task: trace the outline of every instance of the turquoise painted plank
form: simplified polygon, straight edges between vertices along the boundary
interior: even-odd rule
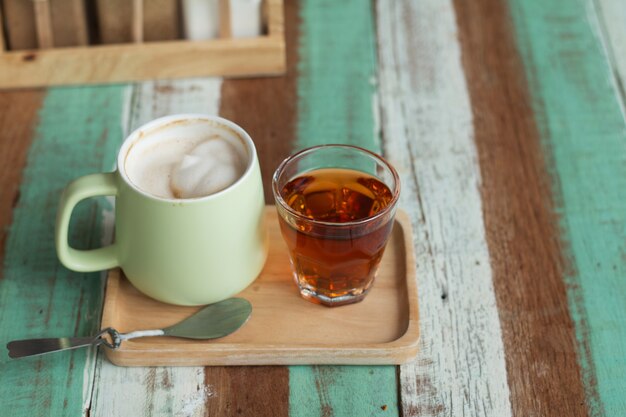
[[[372,3],[366,0],[349,0],[331,3],[307,0],[300,3],[300,36],[297,91],[298,97],[297,132],[296,148],[302,148],[325,143],[347,143],[361,146],[377,152],[381,150],[375,117],[376,45]],[[290,390],[289,407],[291,416],[398,416],[396,377],[396,366],[290,366]]]
[[[13,221],[9,231],[0,286],[0,341],[3,351],[0,367],[0,396],[4,415],[18,416],[80,416],[88,403],[94,364],[94,354],[86,349],[14,361],[7,360],[5,345],[9,340],[36,337],[86,335],[94,334],[99,325],[103,282],[99,273],[86,274],[70,272],[60,265],[55,254],[53,233],[58,201],[62,188],[72,179],[84,174],[111,169],[117,147],[121,140],[122,87],[114,86],[90,88],[62,88],[50,90],[43,102],[33,143],[29,151],[20,191],[20,200],[13,214]],[[101,213],[107,202],[93,202],[80,204],[74,215],[71,227],[71,243],[82,248],[99,246],[101,238]]]
[[[511,11],[532,94],[534,107],[546,152],[553,162],[553,184],[564,242],[571,267],[566,276],[571,313],[575,322],[581,362],[591,415],[623,416],[626,411],[626,236],[626,124],[618,93],[601,39],[593,2],[589,0],[510,0]]]
[[[290,397],[289,401],[291,417],[310,416],[336,417],[351,416],[398,416],[396,381],[396,371],[395,366],[292,366],[289,373],[290,381]]]
[[[337,2],[308,0],[300,2],[300,37],[297,86],[298,104],[296,146],[300,148],[327,143],[346,143],[358,145],[374,151],[380,151],[379,137],[375,123],[374,112],[376,84],[376,46],[372,2],[365,0],[348,0]]]

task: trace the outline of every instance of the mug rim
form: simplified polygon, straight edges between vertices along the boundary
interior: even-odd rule
[[[213,200],[231,191],[251,175],[258,157],[255,145],[251,137],[242,127],[231,121],[222,117],[199,113],[185,113],[165,116],[152,120],[140,126],[131,132],[126,138],[122,144],[117,156],[117,166],[116,170],[124,182],[135,191],[146,197],[157,201],[171,203],[196,203]],[[143,190],[130,180],[125,168],[125,161],[133,145],[140,140],[145,131],[153,130],[160,127],[164,127],[182,121],[209,121],[218,123],[234,131],[239,137],[248,151],[248,159],[244,173],[232,184],[225,188],[215,193],[200,197],[188,198],[170,198],[157,196]]]
[[[395,211],[399,200],[401,185],[399,175],[397,171],[383,156],[364,148],[358,146],[347,144],[336,144],[332,143],[313,146],[303,149],[296,153],[287,157],[279,164],[272,177],[272,191],[276,202],[281,208],[300,221],[308,223],[335,229],[348,228],[362,225],[374,222]],[[278,180],[288,164],[294,160],[302,156],[325,148],[342,148],[362,152],[379,161],[390,171],[395,183],[395,188],[392,192],[392,198],[387,206],[377,213],[372,216],[347,222],[330,222],[311,218],[306,216],[291,208],[284,199],[278,186]]]

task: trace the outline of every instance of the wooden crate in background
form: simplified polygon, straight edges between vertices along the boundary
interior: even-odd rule
[[[87,23],[84,0],[55,0],[50,2],[44,1],[22,0],[2,0],[6,22],[6,43],[7,49],[16,50],[34,49],[40,47],[45,48],[53,46],[59,47],[87,45],[88,41],[87,32]]]
[[[126,43],[135,41],[133,31],[133,0],[96,0],[100,41],[104,44]],[[146,41],[154,41],[173,40],[180,37],[179,16],[177,12],[178,0],[151,0],[145,3],[151,7],[144,7],[142,23],[142,38]]]
[[[19,50],[35,48],[38,46],[37,33],[35,26],[35,20],[34,9],[31,2],[17,0],[5,0],[3,4],[4,8],[3,11],[7,21],[5,31],[7,37],[5,45],[13,50]]]
[[[152,36],[145,28],[138,37],[136,24],[131,39],[134,43],[107,44],[59,47],[52,41],[54,47],[34,49],[36,45],[41,45],[41,34],[33,36],[31,29],[39,26],[25,18],[23,26],[12,27],[14,19],[3,29],[4,16],[0,16],[0,89],[42,86],[120,82],[147,79],[161,79],[218,75],[235,77],[283,74],[286,69],[283,8],[283,0],[264,0],[264,19],[265,35],[253,38],[230,38],[228,30],[221,30],[220,38],[205,41],[167,40],[149,41]],[[30,15],[18,7],[11,9],[10,2],[17,6],[29,0],[3,0],[4,14],[21,13],[25,16]],[[54,25],[54,10],[48,3],[49,22]],[[19,48],[11,45],[11,40],[16,39],[18,33],[22,42]],[[113,3],[125,2],[131,4],[132,0],[98,0]],[[54,0],[70,5],[79,0]],[[78,30],[78,38],[87,33],[86,27],[82,32]],[[82,45],[79,38],[74,45]],[[48,32],[56,33],[53,26]],[[166,4],[169,0],[156,0]],[[151,19],[148,14],[143,19]],[[173,31],[180,32],[176,26]],[[5,32],[9,39],[3,38]]]

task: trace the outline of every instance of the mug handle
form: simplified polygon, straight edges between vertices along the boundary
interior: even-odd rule
[[[98,196],[116,196],[118,189],[115,177],[116,173],[105,173],[93,174],[78,178],[68,185],[62,193],[56,220],[55,240],[58,258],[66,268],[79,272],[89,272],[109,269],[120,265],[117,257],[115,244],[92,250],[78,250],[69,246],[68,239],[69,225],[71,214],[75,206],[83,199]]]

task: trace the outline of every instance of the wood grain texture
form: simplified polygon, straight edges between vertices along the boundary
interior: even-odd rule
[[[325,2],[305,1],[300,3],[299,16],[301,21],[298,54],[298,112],[296,130],[296,148],[302,148],[324,143],[348,143],[361,146],[379,153],[380,145],[378,127],[375,122],[378,111],[375,97],[376,85],[376,43],[372,2],[360,0],[350,0],[335,3],[330,8]],[[322,415],[391,416],[398,414],[398,397],[396,368],[391,366],[363,367],[290,367],[290,415],[297,417]]]
[[[156,41],[178,39],[180,38],[180,23],[179,6],[177,0],[143,0],[143,24],[144,40],[149,42]]]
[[[616,87],[621,95],[622,107],[625,108],[626,98],[626,24],[626,3],[619,0],[595,0],[594,3],[596,7],[600,25],[599,29],[602,31],[603,45],[606,50],[609,61],[612,65],[613,74],[616,81]]]
[[[288,390],[281,389],[270,382],[280,383],[280,379],[273,379],[284,372],[284,367],[265,367],[221,367],[213,369],[212,373],[207,373],[206,380],[207,385],[215,387],[216,392],[228,393],[228,395],[217,396],[209,402],[206,416],[286,416],[284,405],[288,400]],[[266,381],[255,388],[251,387],[251,381]]]
[[[0,88],[14,88],[40,86],[109,83],[161,78],[165,79],[221,75],[234,77],[268,75],[280,75],[284,70],[284,40],[274,37],[261,37],[242,39],[221,39],[189,42],[185,41],[154,42],[139,45],[130,44],[103,45],[88,47],[60,48],[23,52],[8,52],[0,54]],[[63,67],[63,71],[53,70]]]
[[[497,299],[505,347],[511,401],[515,415],[570,416],[588,415],[573,322],[568,308],[567,287],[564,277],[570,267],[563,255],[564,250],[549,179],[551,153],[542,154],[541,137],[537,127],[547,115],[533,114],[524,68],[517,49],[511,22],[505,2],[498,0],[483,0],[472,2],[455,1],[465,70],[475,119],[475,136],[483,181],[482,185],[483,207]],[[554,21],[538,7],[523,21],[515,22],[525,27],[532,21],[540,21],[547,25],[557,25],[564,21],[558,18]],[[518,7],[517,2],[511,1],[512,7]],[[524,41],[518,33],[518,41]],[[544,71],[536,67],[533,71]]]
[[[333,8],[317,1],[302,1],[300,8],[300,40],[298,68],[298,98],[297,147],[301,148],[327,143],[345,143],[358,145],[374,151],[380,151],[380,140],[375,118],[378,112],[375,99],[376,89],[376,46],[373,10],[368,2],[361,0],[347,0]]]
[[[205,417],[233,415],[245,417],[268,416],[280,417],[289,415],[287,406],[289,393],[288,386],[288,374],[285,366],[259,366],[255,367],[205,367],[205,384],[214,388],[217,395],[208,402]]]
[[[230,0],[218,0],[219,20],[219,38],[232,38],[231,19]]]
[[[65,335],[90,335],[98,328],[101,300],[102,282],[99,274],[86,274],[71,272],[59,266],[54,248],[53,227],[60,191],[75,176],[102,170],[106,156],[115,152],[109,145],[113,138],[120,136],[118,121],[121,103],[121,96],[119,86],[94,90],[86,89],[49,90],[41,108],[35,136],[28,153],[27,163],[22,176],[19,203],[13,211],[13,218],[6,243],[2,278],[0,285],[0,346],[13,339]],[[81,415],[89,405],[94,363],[93,350],[82,350],[63,355],[53,355],[26,360],[6,362],[5,355],[0,366],[0,395],[5,410],[10,410],[11,416]],[[80,206],[75,213],[71,227],[71,243],[77,247],[98,245],[101,234],[99,213],[103,205],[93,203]]]
[[[3,8],[2,10],[4,19],[1,23],[6,34],[7,50],[20,50],[37,48],[37,36],[34,15],[34,7],[33,2],[20,0],[4,0],[2,4]]]
[[[403,187],[400,204],[410,213],[414,225],[420,299],[422,336],[417,360],[400,368],[401,403],[404,416],[511,416],[504,353],[482,214],[483,208],[479,191],[481,182],[474,139],[472,111],[462,65],[453,5],[451,1],[406,1],[393,3],[379,2],[377,7],[381,115],[385,155],[398,169]]]
[[[100,355],[98,360],[96,377],[94,382],[93,405],[90,411],[91,416],[131,415],[136,416],[151,415],[204,416],[207,409],[207,402],[222,393],[217,393],[212,385],[205,385],[205,373],[203,367],[169,368],[124,368],[114,366]],[[208,78],[208,79],[168,81],[151,81],[125,87],[125,103],[118,115],[118,124],[122,126],[124,137],[136,128],[156,118],[170,114],[181,113],[195,113],[218,114],[221,84],[221,78]],[[110,156],[111,165],[105,169],[112,169],[115,156],[115,151]],[[121,137],[115,144],[116,148],[121,144]],[[105,235],[111,236],[112,232],[110,229]],[[112,229],[113,225],[111,221],[107,228]],[[103,212],[102,216],[106,218],[108,213]]]
[[[52,22],[50,2],[49,0],[40,0],[32,2],[34,9],[34,16],[37,38],[37,46],[40,50],[54,47],[54,36],[52,26]]]
[[[291,16],[286,4],[282,1],[272,0],[266,0],[262,2],[261,11],[262,25],[267,28],[267,33],[270,37],[279,38],[285,37],[287,21]],[[289,22],[289,24],[294,25],[299,21],[297,20]],[[291,2],[294,0],[286,0],[286,2]],[[288,6],[293,8],[294,6]]]
[[[3,258],[8,229],[11,223],[14,208],[19,204],[20,197],[19,190],[23,168],[26,162],[26,158],[38,119],[37,114],[44,95],[42,91],[30,91],[26,92],[8,92],[0,93],[0,148],[0,203],[0,259]]]
[[[3,23],[7,31],[8,49],[13,50],[34,49],[39,47],[38,35],[43,36],[46,47],[54,46],[59,47],[82,45],[86,45],[88,41],[87,24],[84,3],[80,0],[25,1],[19,0],[6,0],[3,4],[7,21]]]
[[[5,33],[5,27],[3,11],[0,8],[0,53],[1,53],[7,50],[8,44],[7,46],[7,41]]]
[[[131,4],[132,6],[130,15],[131,23],[130,21],[131,33],[131,41],[135,43],[140,43],[144,41],[144,0],[132,0]],[[121,16],[119,10],[115,10],[116,16],[119,20]]]
[[[50,8],[52,28],[54,39],[54,47],[64,47],[82,45],[87,45],[88,39],[87,17],[85,7],[83,0],[51,0]]]
[[[623,201],[626,184],[626,123],[623,102],[597,15],[592,1],[554,1],[547,6],[542,1],[511,1],[511,10],[521,53],[531,89],[532,103],[542,140],[544,153],[551,155],[553,190],[565,252],[569,265],[564,274],[568,292],[570,311],[576,327],[579,355],[590,415],[622,416],[626,408],[625,384],[626,368],[626,328],[623,324],[626,319],[626,255],[626,206]]]
[[[626,3],[616,0],[596,0],[595,3],[599,17],[600,29],[604,29],[603,34],[604,45],[610,62],[612,67],[616,90],[618,91],[621,97],[621,106],[623,114],[626,107],[626,27],[623,23],[626,19]],[[619,415],[621,412],[620,406],[613,406],[613,401],[620,401],[620,396],[613,392],[614,398],[605,402],[607,415]],[[623,342],[618,342],[622,351],[623,349]],[[607,152],[605,158],[611,153]],[[617,372],[623,372],[623,365],[622,370]]]
[[[173,81],[160,80],[137,83],[128,87],[126,107],[122,116],[125,135],[127,135],[140,126],[159,117],[181,113],[202,113],[212,115],[218,114],[221,100],[221,91],[223,79],[216,77],[215,78],[193,79],[185,79]]]
[[[96,2],[98,13],[98,19],[100,38],[101,42],[107,44],[124,43],[146,41],[160,41],[177,39],[179,34],[179,23],[178,8],[176,0],[100,0]],[[142,39],[137,41],[139,34]]]
[[[194,417],[204,416],[208,401],[217,396],[213,386],[205,384],[203,368],[199,367],[180,368],[176,367],[124,368],[110,364],[102,354],[98,358],[93,401],[88,416],[161,416]]]
[[[128,0],[97,0],[96,5],[98,24],[98,29],[101,42],[105,44],[130,42],[132,38],[132,31],[133,7],[134,1]]]

